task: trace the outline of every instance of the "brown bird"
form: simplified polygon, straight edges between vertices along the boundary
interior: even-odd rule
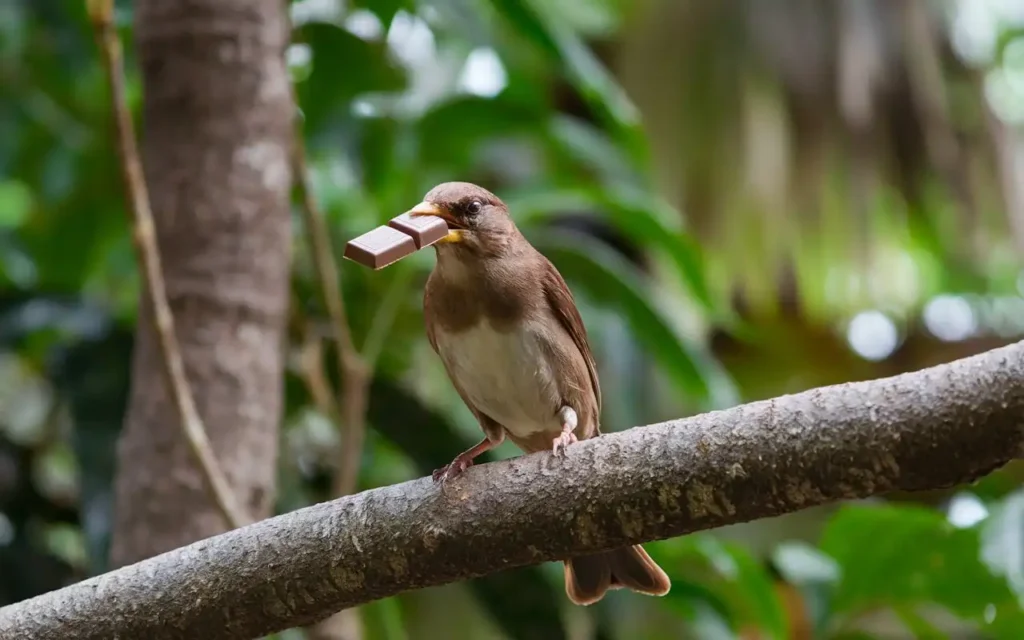
[[[556,268],[524,238],[512,220],[505,204],[492,193],[471,183],[451,182],[437,185],[410,214],[443,217],[451,231],[435,245],[437,261],[425,287],[424,312],[427,336],[433,349],[440,356],[451,382],[482,428],[486,438],[434,473],[434,480],[443,483],[469,467],[477,456],[501,444],[506,437],[526,453],[548,450],[564,458],[567,445],[599,435],[601,395],[596,366],[589,347],[586,331],[570,290]],[[608,589],[625,588],[651,595],[665,595],[670,589],[670,579],[639,545],[565,560],[565,589],[572,602],[584,605],[599,601]]]

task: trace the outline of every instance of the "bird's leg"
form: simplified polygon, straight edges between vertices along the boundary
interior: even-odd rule
[[[574,432],[578,424],[578,418],[575,410],[568,406],[563,406],[559,411],[559,416],[562,426],[562,432],[553,440],[552,449],[552,453],[556,456],[566,457],[565,448],[570,444],[577,442],[577,438]]]
[[[500,445],[503,438],[499,438],[495,440],[488,437],[464,452],[459,454],[451,463],[433,472],[432,477],[435,483],[443,483],[458,476],[467,468],[472,465],[475,458],[492,449]],[[503,431],[499,431],[500,434],[503,435]]]

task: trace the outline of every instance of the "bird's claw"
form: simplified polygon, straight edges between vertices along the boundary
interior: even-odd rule
[[[434,483],[443,484],[461,474],[467,468],[473,464],[472,460],[458,457],[451,463],[434,471],[432,477]]]
[[[576,443],[578,440],[573,431],[563,427],[563,431],[558,437],[554,438],[552,446],[552,454],[558,457],[566,457],[566,447],[571,444]]]
[[[557,457],[566,457],[565,449],[569,445],[578,441],[574,432],[578,424],[578,417],[574,409],[568,406],[562,406],[558,413],[561,420],[562,428],[561,434],[553,440],[552,449],[552,453]]]

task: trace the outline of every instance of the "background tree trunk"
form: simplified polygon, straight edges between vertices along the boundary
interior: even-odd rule
[[[154,212],[168,292],[190,384],[217,456],[243,507],[256,519],[272,514],[282,397],[283,340],[289,270],[292,103],[283,54],[290,34],[284,5],[276,0],[144,0],[136,5],[136,38],[144,81],[142,154]],[[110,561],[116,567],[225,531],[226,523],[206,491],[198,468],[182,436],[179,414],[170,400],[151,316],[142,304],[132,364],[132,386],[125,428],[119,447],[115,521]]]

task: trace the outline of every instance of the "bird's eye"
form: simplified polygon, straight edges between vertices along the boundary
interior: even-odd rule
[[[474,200],[469,203],[466,208],[467,212],[472,215],[478,214],[481,211],[483,204],[479,201]]]

